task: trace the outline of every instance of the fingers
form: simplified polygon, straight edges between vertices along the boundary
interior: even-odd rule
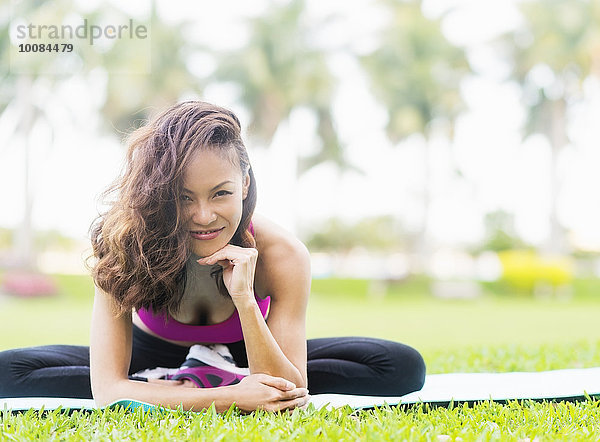
[[[280,400],[287,400],[308,395],[308,390],[302,387],[298,387],[293,383],[285,379],[280,377],[276,377],[264,374],[256,374],[255,376],[258,381],[265,385],[278,389],[281,393]]]
[[[298,388],[292,383],[283,378],[270,376],[265,374],[254,374],[246,377],[235,387],[239,393],[236,396],[239,401],[236,405],[242,410],[247,411],[262,410],[273,412],[288,410],[306,406],[310,400],[307,388]]]
[[[214,263],[207,263],[207,265],[212,265],[216,264],[220,266],[224,269],[232,265],[232,262],[229,260],[219,260]]]
[[[309,404],[310,397],[307,393],[306,395],[292,399],[278,401],[262,407],[261,408],[265,410],[274,412],[287,410],[290,411],[296,408],[304,408]]]
[[[292,410],[296,408],[301,408],[306,409],[310,401],[310,395],[306,395],[292,400],[286,401],[280,401],[281,410]]]
[[[265,374],[257,374],[257,380],[264,384],[278,389],[282,391],[290,391],[296,388],[295,384],[283,378],[279,377],[270,376]]]
[[[296,388],[287,391],[283,391],[279,390],[276,396],[276,400],[281,401],[288,401],[308,397],[308,390],[305,388],[299,387],[301,388]]]
[[[226,258],[228,250],[226,250],[230,245],[225,246],[225,247],[206,257],[201,258],[197,260],[198,263],[204,265],[213,265],[219,261],[230,260]]]
[[[273,408],[272,411],[292,409],[306,405],[310,399],[307,388],[297,387],[291,382],[283,378],[265,375],[261,375],[264,377],[258,380],[264,384],[275,388],[279,391],[275,400],[271,404]]]
[[[282,392],[280,401],[287,401],[291,400],[307,398],[309,397],[307,388],[297,388],[295,389],[290,391],[284,392]]]
[[[258,255],[258,251],[253,248],[244,248],[228,244],[228,245],[217,251],[211,255],[197,260],[198,263],[202,265],[212,265],[220,262],[221,261],[229,261],[236,262],[236,261],[249,259],[250,260],[255,259]]]

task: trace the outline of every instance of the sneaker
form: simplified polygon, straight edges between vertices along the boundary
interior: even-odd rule
[[[176,368],[156,367],[157,368],[145,369],[137,372],[129,376],[129,378],[143,378],[147,380],[150,379],[167,379],[168,376],[176,373],[180,369]]]
[[[199,388],[209,388],[237,384],[242,379],[249,374],[249,369],[245,368],[237,367],[227,347],[221,344],[210,345],[212,346],[195,345],[191,347],[186,360],[178,370],[172,374],[167,374],[167,379],[177,380],[182,379],[187,379],[191,381]]]

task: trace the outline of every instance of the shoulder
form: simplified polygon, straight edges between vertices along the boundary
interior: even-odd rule
[[[255,232],[256,247],[258,251],[257,276],[258,282],[267,289],[279,283],[284,278],[291,282],[291,280],[310,280],[310,255],[305,245],[293,234],[262,215],[255,214],[252,220]]]
[[[309,253],[305,245],[294,235],[277,224],[265,217],[257,214],[252,218],[255,233],[256,247],[259,252],[259,256],[268,261],[283,259],[287,257],[298,260],[309,260]]]

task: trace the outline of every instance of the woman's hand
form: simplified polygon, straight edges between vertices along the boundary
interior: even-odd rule
[[[253,374],[242,379],[238,384],[227,387],[232,389],[232,398],[238,408],[243,411],[248,412],[254,411],[260,409],[267,411],[292,410],[292,409],[305,406],[309,400],[308,390],[305,388],[298,388],[292,383],[282,378],[263,374]],[[174,380],[148,379],[149,383],[191,388],[198,388],[194,383],[188,380]]]
[[[249,412],[259,409],[268,411],[291,410],[296,408],[305,406],[309,400],[308,390],[305,388],[298,388],[292,383],[280,377],[275,377],[264,374],[253,374],[242,379],[239,384],[230,387],[235,390],[234,399],[236,405],[240,410]]]
[[[253,248],[244,248],[228,244],[228,245],[209,256],[196,261],[202,265],[210,265],[219,264],[223,269],[223,281],[228,291],[234,302],[241,299],[254,299],[254,279],[256,264],[258,256],[258,251]]]

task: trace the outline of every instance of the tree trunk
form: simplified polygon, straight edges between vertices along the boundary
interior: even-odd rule
[[[552,126],[549,132],[549,139],[551,147],[551,166],[550,187],[549,189],[551,201],[550,214],[550,232],[544,250],[549,253],[556,254],[563,254],[567,252],[567,247],[564,229],[560,223],[558,215],[558,200],[561,188],[561,179],[559,173],[559,157],[562,150],[567,144],[568,140],[566,132],[566,103],[564,99],[553,101],[551,107],[551,122]]]
[[[417,235],[416,254],[416,259],[414,271],[417,273],[428,274],[430,269],[431,252],[430,247],[428,222],[430,217],[431,198],[431,184],[432,180],[431,161],[430,157],[431,151],[429,140],[425,137],[423,149],[423,174],[422,207],[422,216],[420,229]]]
[[[30,174],[31,164],[31,151],[30,135],[34,119],[34,109],[32,103],[31,92],[32,82],[30,77],[24,75],[20,77],[17,84],[20,113],[20,119],[18,131],[18,139],[22,140],[24,152],[24,170],[23,195],[25,204],[23,216],[23,219],[18,229],[15,242],[15,263],[17,267],[28,270],[34,270],[35,264],[33,245],[32,213],[33,205],[33,192],[31,186]]]

